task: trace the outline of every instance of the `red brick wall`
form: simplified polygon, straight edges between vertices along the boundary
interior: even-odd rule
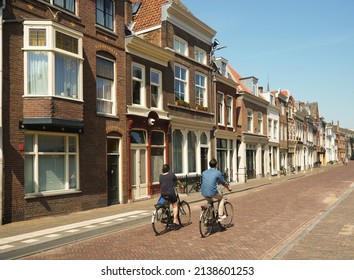
[[[115,1],[117,14],[115,32],[110,32],[96,26],[95,21],[96,1],[92,0],[77,1],[78,5],[78,17],[72,17],[63,11],[58,15],[59,22],[84,33],[83,90],[83,102],[66,100],[58,98],[48,98],[32,99],[23,97],[24,81],[23,72],[23,18],[39,18],[54,19],[47,6],[42,2],[27,0],[11,2],[6,6],[3,43],[4,49],[4,92],[3,96],[4,144],[5,185],[4,210],[4,222],[6,223],[57,214],[62,214],[106,206],[108,202],[107,187],[106,139],[108,133],[121,136],[121,145],[126,148],[126,109],[125,76],[124,27],[124,0]],[[79,135],[80,181],[80,192],[70,194],[24,199],[24,154],[18,145],[24,143],[24,132],[18,126],[24,117],[50,117],[71,120],[83,120],[84,126],[84,132]],[[97,116],[96,111],[96,55],[99,52],[108,56],[116,61],[117,117]],[[124,153],[120,158],[122,162],[123,201],[127,201],[127,187],[125,183],[127,179],[127,157]],[[57,12],[54,7],[50,6],[51,10]]]

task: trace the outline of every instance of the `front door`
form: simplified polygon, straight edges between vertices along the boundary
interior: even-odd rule
[[[110,137],[108,138],[107,139],[107,177],[108,199],[108,205],[116,204],[119,203],[119,175],[120,177],[119,170],[119,151],[120,139],[111,137]]]
[[[113,155],[108,155],[107,157],[108,175],[107,173],[108,183],[108,204],[110,205],[119,203],[119,156]]]
[[[146,147],[139,148],[135,147],[131,149],[130,161],[131,167],[131,178],[132,192],[133,200],[141,199],[142,198],[147,197],[148,193],[147,182],[147,160],[146,155],[147,151]]]

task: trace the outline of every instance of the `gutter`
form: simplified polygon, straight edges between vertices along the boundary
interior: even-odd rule
[[[3,167],[3,122],[2,118],[3,114],[2,109],[3,100],[2,102],[3,90],[3,10],[5,9],[6,5],[6,0],[2,0],[2,2],[0,8],[0,225],[4,224],[3,223],[3,219],[4,197],[4,188]]]

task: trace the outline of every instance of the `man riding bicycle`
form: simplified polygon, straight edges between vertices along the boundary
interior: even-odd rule
[[[223,195],[218,187],[218,183],[220,183],[230,191],[232,190],[229,185],[225,180],[221,172],[216,169],[217,163],[216,159],[212,159],[209,163],[210,168],[202,173],[202,178],[201,193],[208,202],[212,198],[219,202],[218,211],[218,221],[221,221],[227,217],[223,215],[224,203]]]
[[[159,178],[159,181],[161,189],[161,196],[172,204],[173,210],[173,214],[174,218],[173,222],[175,227],[178,226],[178,199],[175,190],[176,185],[181,185],[180,181],[177,179],[176,175],[172,172],[170,172],[170,168],[168,164],[164,164],[162,168],[162,173]]]

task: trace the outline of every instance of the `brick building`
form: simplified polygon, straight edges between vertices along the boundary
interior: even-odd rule
[[[125,34],[125,6],[129,1],[112,1],[113,6],[104,7],[106,1],[67,1],[62,4],[53,0],[43,1],[8,1],[3,14],[3,110],[4,183],[2,193],[3,224],[11,222],[101,207],[114,203],[128,201],[128,190],[123,184],[127,179],[127,158],[123,151],[127,141],[126,132],[126,102],[125,85],[126,65],[124,40]]]

